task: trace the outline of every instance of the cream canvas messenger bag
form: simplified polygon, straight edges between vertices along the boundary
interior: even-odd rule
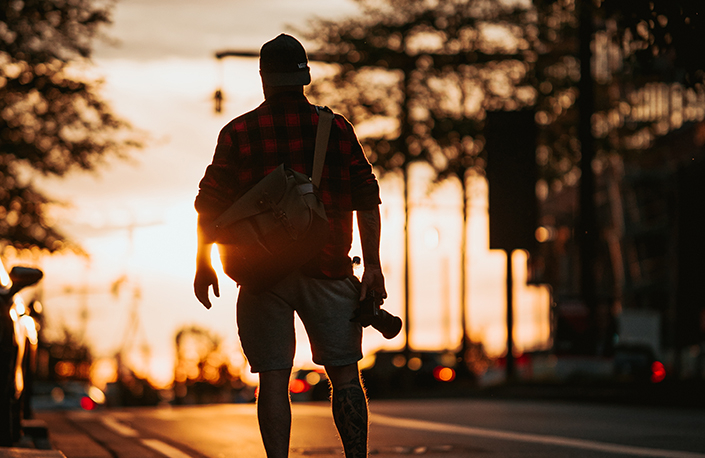
[[[211,224],[225,273],[240,285],[252,290],[261,290],[271,286],[313,258],[326,245],[329,227],[323,203],[318,193],[332,122],[335,115],[326,107],[316,107],[319,115],[316,137],[312,174],[311,178],[281,164],[257,183],[237,200]]]

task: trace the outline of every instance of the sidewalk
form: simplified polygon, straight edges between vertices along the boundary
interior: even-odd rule
[[[12,447],[0,447],[0,458],[67,458],[63,453],[53,448],[50,442],[47,423],[42,420],[34,419],[36,420],[24,420],[22,424],[23,430],[23,436],[20,442]]]

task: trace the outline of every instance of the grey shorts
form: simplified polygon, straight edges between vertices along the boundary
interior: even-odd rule
[[[314,363],[326,366],[342,366],[355,363],[362,358],[361,342],[362,338],[362,327],[357,323],[350,322],[358,303],[359,295],[358,288],[353,279],[336,280],[307,277],[296,271],[269,290],[256,294],[248,292],[245,287],[240,289],[237,305],[237,323],[241,344],[253,373],[292,368],[296,345],[294,318],[294,311],[298,314],[305,327],[311,346]]]

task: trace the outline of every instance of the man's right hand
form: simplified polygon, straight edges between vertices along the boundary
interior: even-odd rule
[[[209,298],[209,289],[212,285],[215,297],[219,297],[219,287],[217,275],[214,269],[208,263],[207,265],[199,263],[196,272],[194,280],[194,291],[197,298],[204,306],[206,309],[210,309],[212,305]]]
[[[362,278],[361,283],[360,296],[359,300],[361,301],[365,299],[370,291],[375,291],[382,300],[386,299],[387,295],[384,277],[380,266],[366,266]]]

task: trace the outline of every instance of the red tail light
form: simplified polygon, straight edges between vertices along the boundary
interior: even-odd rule
[[[290,389],[291,393],[297,394],[306,392],[312,387],[309,383],[304,380],[297,379],[293,379],[290,384]]]
[[[651,368],[652,375],[651,376],[651,381],[654,383],[658,383],[664,380],[666,376],[666,371],[664,366],[660,361],[656,361],[652,363]]]
[[[451,368],[443,366],[439,366],[434,369],[433,374],[435,379],[439,381],[448,382],[453,381],[456,375],[455,370]]]
[[[80,403],[81,407],[85,410],[94,410],[96,406],[95,402],[90,398],[88,397],[85,397],[81,398]]]

